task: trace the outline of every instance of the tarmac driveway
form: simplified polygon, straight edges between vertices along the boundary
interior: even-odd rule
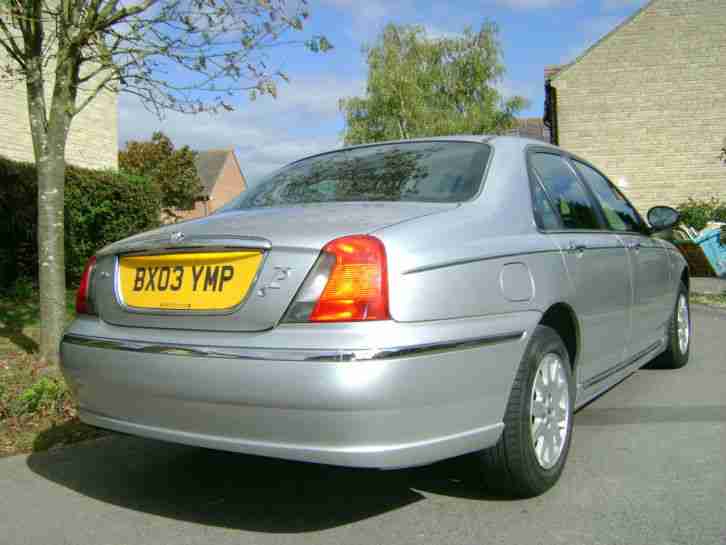
[[[726,313],[694,307],[695,343],[690,364],[680,371],[642,370],[576,414],[571,456],[560,484],[542,497],[525,501],[511,501],[487,495],[468,478],[463,461],[451,461],[424,468],[386,472],[335,468],[257,458],[119,436],[53,452],[0,460],[0,543],[15,544],[284,544],[478,544],[510,543],[514,545],[557,544],[726,544]]]

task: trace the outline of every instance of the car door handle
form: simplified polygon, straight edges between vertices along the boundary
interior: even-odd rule
[[[641,249],[641,242],[637,241],[632,241],[634,242],[628,242],[627,244],[627,248],[631,250],[638,251]]]
[[[586,245],[582,243],[578,243],[574,241],[570,241],[568,249],[571,252],[576,253],[580,255],[582,255],[587,248],[587,246]]]

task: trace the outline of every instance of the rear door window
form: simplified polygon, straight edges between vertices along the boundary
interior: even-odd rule
[[[595,205],[587,191],[571,168],[563,158],[557,154],[541,152],[536,152],[531,154],[531,165],[555,208],[565,229],[575,229],[596,230],[602,228],[598,218]]]
[[[533,184],[535,216],[538,226],[542,229],[547,230],[557,230],[562,228],[558,214],[556,213],[539,181],[535,181]]]

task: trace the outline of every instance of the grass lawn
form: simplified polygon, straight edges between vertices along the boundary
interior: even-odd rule
[[[38,298],[36,292],[29,291],[23,294],[0,295],[0,457],[23,452],[46,450],[55,447],[102,435],[104,432],[81,423],[78,419],[75,402],[58,368],[42,365],[36,357],[39,334]],[[74,316],[74,292],[68,291],[67,296],[68,321]]]

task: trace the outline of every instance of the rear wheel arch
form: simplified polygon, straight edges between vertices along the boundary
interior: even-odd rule
[[[680,278],[680,282],[685,286],[687,293],[690,293],[690,276],[688,267],[687,266],[682,269]]]
[[[573,374],[578,364],[578,356],[580,352],[580,330],[578,321],[575,313],[571,306],[562,302],[558,302],[549,307],[540,320],[539,325],[544,325],[549,327],[556,331],[563,341],[567,349]]]

